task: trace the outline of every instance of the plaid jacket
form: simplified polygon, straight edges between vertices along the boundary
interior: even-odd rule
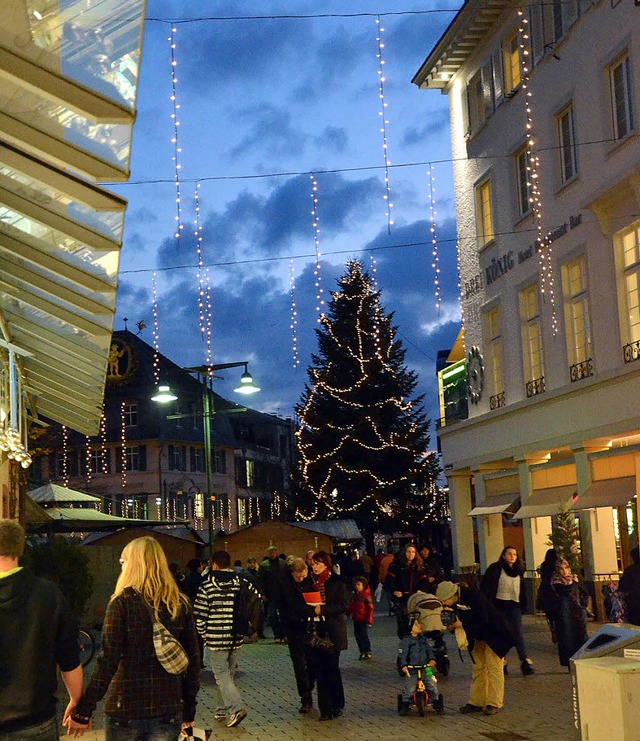
[[[189,657],[189,666],[183,676],[169,675],[155,657],[151,616],[142,598],[130,587],[107,605],[102,633],[101,648],[90,680],[83,697],[73,713],[74,718],[81,722],[83,717],[91,716],[99,700],[106,695],[104,711],[107,716],[131,720],[168,717],[175,717],[186,722],[194,720],[201,662],[197,636],[191,609],[181,613],[177,622],[172,622],[168,614],[160,612],[161,621],[180,641]]]

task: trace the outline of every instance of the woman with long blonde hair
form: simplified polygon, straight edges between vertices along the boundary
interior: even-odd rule
[[[182,728],[193,725],[199,682],[198,678],[201,660],[193,615],[189,600],[180,592],[168,566],[166,557],[160,545],[153,537],[146,536],[130,541],[124,548],[120,558],[121,572],[106,610],[99,655],[86,691],[70,718],[66,720],[70,733],[82,732],[88,728],[97,703],[105,696],[106,741],[175,741]],[[183,675],[170,675],[156,658],[153,642],[152,614],[180,641],[189,658],[189,665]]]

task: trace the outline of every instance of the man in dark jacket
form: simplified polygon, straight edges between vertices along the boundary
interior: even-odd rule
[[[276,643],[286,643],[284,632],[280,621],[279,602],[281,584],[287,574],[287,566],[285,561],[278,556],[278,550],[275,546],[271,546],[268,551],[268,557],[261,562],[258,571],[258,587],[266,604],[266,614],[272,629],[274,637]]]
[[[502,708],[504,700],[504,682],[503,659],[515,642],[510,626],[500,611],[479,590],[447,581],[443,581],[437,586],[436,597],[446,607],[456,607],[458,619],[449,626],[450,631],[462,627],[465,632],[473,660],[472,678],[469,702],[460,708],[460,712],[465,713],[484,712],[485,715],[493,715]]]
[[[627,612],[626,622],[636,625],[640,625],[640,552],[638,547],[631,549],[630,554],[633,564],[624,569],[619,584],[619,591],[624,592],[625,601]]]
[[[51,582],[37,577],[28,569],[20,567],[18,563],[25,546],[25,532],[16,521],[0,519],[0,738],[6,741],[28,737],[33,740],[59,738],[56,716],[57,667],[71,699],[63,716],[65,722],[82,696],[83,674],[79,656],[78,627],[59,588]]]

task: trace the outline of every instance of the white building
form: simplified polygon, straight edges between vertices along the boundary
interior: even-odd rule
[[[467,419],[443,419],[438,433],[451,493],[455,571],[474,564],[474,518],[482,569],[496,559],[505,542],[501,515],[511,506],[523,523],[524,551],[529,570],[542,561],[554,516],[563,505],[578,511],[587,580],[618,571],[637,535],[637,493],[640,476],[640,39],[640,7],[631,0],[543,0],[520,4],[506,0],[471,0],[464,5],[413,79],[423,89],[438,89],[449,96],[469,402]]]

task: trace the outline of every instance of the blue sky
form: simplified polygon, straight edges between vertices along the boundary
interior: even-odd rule
[[[182,366],[206,362],[206,347],[199,330],[197,244],[194,232],[196,182],[199,186],[202,262],[208,267],[212,288],[212,346],[214,363],[247,360],[262,392],[251,400],[253,407],[289,417],[307,380],[306,367],[315,348],[316,304],[314,240],[310,173],[316,173],[321,285],[326,293],[334,289],[348,259],[360,258],[368,269],[374,255],[383,306],[391,312],[407,352],[407,364],[417,372],[429,417],[438,417],[435,359],[438,350],[452,346],[459,326],[453,197],[447,97],[412,86],[411,79],[452,18],[459,2],[357,1],[212,2],[149,0],[129,184],[110,187],[128,199],[115,329],[147,322],[141,337],[153,345],[153,270],[156,274],[159,350]],[[178,116],[182,237],[175,239],[176,195],[171,90],[170,21],[174,21]],[[376,14],[380,14],[388,145],[389,179],[394,223],[389,232],[386,211]],[[434,190],[442,301],[436,311],[429,226],[429,162],[433,163]],[[299,365],[294,368],[291,323],[290,259],[294,270]],[[231,399],[238,375],[228,370],[215,389]]]

